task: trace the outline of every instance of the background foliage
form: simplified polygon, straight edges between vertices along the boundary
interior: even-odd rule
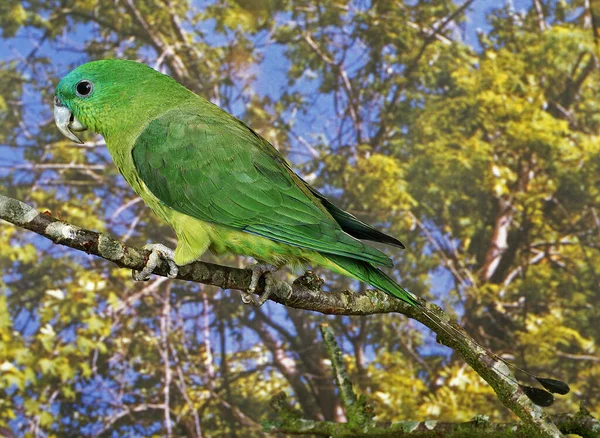
[[[394,274],[414,293],[442,303],[482,343],[535,373],[555,375],[571,383],[572,393],[555,403],[553,410],[573,413],[583,400],[597,418],[600,413],[599,300],[600,274],[600,78],[588,1],[538,0],[501,4],[496,8],[481,0],[457,4],[446,1],[356,0],[352,1],[224,0],[188,2],[181,0],[57,0],[41,2],[8,0],[0,2],[0,177],[4,192],[87,228],[101,230],[137,246],[150,241],[174,245],[173,234],[136,198],[112,164],[101,138],[89,136],[86,145],[75,145],[59,135],[51,115],[52,90],[61,76],[87,60],[115,57],[141,60],[164,72],[246,121],[290,158],[296,169],[343,208],[401,238],[407,250],[386,249],[396,262]],[[358,388],[376,408],[379,420],[426,419],[465,421],[477,414],[488,414],[493,421],[515,420],[496,400],[490,388],[465,364],[414,322],[400,316],[330,317],[291,310],[270,303],[259,309],[242,306],[237,293],[157,278],[135,285],[128,272],[50,243],[4,223],[0,227],[0,425],[25,436],[261,436],[260,421],[273,415],[267,403],[278,391],[290,392],[307,418],[344,421],[316,324],[327,319],[338,335]],[[330,288],[361,287],[323,271]],[[247,261],[232,258],[218,261],[242,265]]]

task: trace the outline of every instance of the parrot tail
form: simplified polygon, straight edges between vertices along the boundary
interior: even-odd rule
[[[467,337],[467,335],[459,329],[440,320],[438,315],[428,308],[423,300],[417,299],[415,295],[406,290],[381,270],[367,262],[346,257],[326,254],[326,257],[349,275],[405,302],[420,309],[425,317],[441,330],[454,339]],[[537,405],[546,407],[552,405],[554,401],[553,393],[564,395],[570,391],[569,385],[562,381],[554,379],[538,377],[518,367],[514,364],[502,358],[469,337],[469,342],[474,342],[491,356],[516,370],[520,371],[534,379],[543,386],[545,390],[521,384],[511,375],[502,373],[496,368],[497,372],[520,387],[528,398]]]
[[[402,287],[395,281],[382,271],[369,263],[347,257],[327,254],[322,254],[328,259],[347,272],[352,277],[370,285],[399,299],[413,306],[419,306],[420,304],[415,295],[409,292]]]

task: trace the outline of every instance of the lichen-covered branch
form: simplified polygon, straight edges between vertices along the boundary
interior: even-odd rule
[[[438,306],[423,302],[435,317],[427,316],[417,307],[409,305],[382,292],[371,290],[360,292],[345,291],[325,292],[321,288],[322,280],[308,272],[290,285],[282,281],[275,281],[270,300],[293,308],[316,311],[326,314],[367,315],[382,313],[401,313],[422,323],[438,334],[438,341],[456,350],[475,371],[490,384],[503,404],[517,414],[526,426],[535,428],[542,437],[561,437],[560,432],[544,412],[530,401],[513,379],[507,379],[511,371],[468,336],[451,335],[459,328]],[[53,217],[48,213],[41,213],[20,201],[0,195],[0,219],[37,233],[57,243],[104,258],[123,268],[139,270],[143,268],[150,252],[133,248],[106,235],[75,226]],[[248,290],[251,280],[251,271],[196,261],[188,265],[180,267],[177,279],[217,286],[226,289]],[[162,262],[155,270],[156,275],[167,276],[169,268],[166,262]],[[264,286],[263,279],[254,293],[262,293]]]
[[[458,423],[435,421],[403,421],[388,423],[372,421],[360,427],[347,423],[303,419],[300,412],[289,403],[285,394],[281,393],[270,402],[272,407],[278,415],[278,420],[262,422],[266,432],[293,435],[308,435],[340,437],[400,437],[437,438],[441,437],[450,438],[464,438],[468,437],[487,438],[532,438],[543,435],[537,430],[522,423],[493,423],[484,415],[477,416],[468,422]],[[583,410],[574,414],[566,414],[552,415],[551,418],[562,433],[578,435],[584,438],[597,438],[600,434],[600,421],[591,416],[587,410]]]
[[[354,428],[361,429],[373,422],[372,420],[374,416],[371,409],[367,406],[364,398],[359,398],[355,393],[345,365],[342,351],[336,341],[334,335],[333,330],[326,324],[322,324],[320,328],[326,348],[328,354],[331,360],[335,379],[348,420],[348,425]]]
[[[334,377],[348,419],[346,423],[302,419],[302,413],[290,404],[285,393],[280,393],[271,400],[271,406],[277,414],[276,421],[263,421],[263,427],[266,432],[299,435],[306,434],[339,437],[378,437],[417,436],[421,438],[432,437],[476,437],[480,438],[491,437],[534,437],[539,435],[538,431],[527,425],[514,423],[491,423],[486,415],[478,415],[470,422],[458,423],[431,421],[405,421],[390,423],[382,423],[374,421],[375,411],[365,403],[364,398],[358,397],[354,391],[341,350],[335,339],[333,331],[327,324],[322,324],[320,328],[331,363]],[[552,419],[563,434],[576,434],[586,438],[596,437],[600,435],[600,422],[590,415],[583,405],[577,414],[561,414],[552,416]]]

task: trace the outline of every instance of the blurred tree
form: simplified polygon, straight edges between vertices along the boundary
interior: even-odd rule
[[[600,416],[600,359],[597,352],[599,271],[600,79],[589,2],[542,0],[491,9],[476,42],[464,43],[469,8],[478,2],[372,0],[360,1],[217,0],[201,4],[179,0],[147,0],[18,2],[11,0],[0,3],[0,177],[5,192],[88,228],[108,232],[132,244],[172,240],[172,233],[143,206],[119,176],[99,137],[79,146],[62,139],[52,123],[50,106],[56,81],[71,68],[88,60],[109,57],[138,59],[156,67],[246,121],[292,159],[297,169],[342,207],[401,238],[408,249],[392,253],[402,283],[417,294],[441,301],[486,346],[541,374],[550,370],[572,384],[572,393],[551,409],[573,412],[581,399]],[[0,425],[27,436],[153,436],[260,436],[260,420],[272,416],[267,402],[282,389],[292,393],[306,418],[342,421],[346,418],[331,379],[317,324],[326,318],[343,339],[342,345],[353,377],[382,420],[416,419],[467,420],[481,412],[500,422],[512,417],[478,375],[405,318],[394,316],[328,318],[269,304],[258,310],[242,306],[236,293],[156,278],[141,286],[108,264],[50,244],[5,223],[0,228]],[[332,288],[349,287],[349,280],[322,273]]]

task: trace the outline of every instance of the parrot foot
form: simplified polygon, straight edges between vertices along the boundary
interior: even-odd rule
[[[176,278],[178,274],[178,268],[174,260],[174,251],[162,244],[148,244],[143,246],[143,249],[152,251],[145,266],[141,271],[132,270],[132,276],[135,281],[147,281],[154,270],[159,264],[161,259],[165,260],[169,266],[168,278]]]
[[[272,292],[271,287],[274,280],[272,273],[279,269],[275,266],[268,264],[256,263],[245,268],[252,271],[252,276],[251,283],[247,291],[241,291],[241,297],[244,304],[251,304],[257,307],[262,306],[269,298]],[[263,293],[256,299],[253,294],[257,287],[260,278],[264,275],[265,281],[265,288]]]

